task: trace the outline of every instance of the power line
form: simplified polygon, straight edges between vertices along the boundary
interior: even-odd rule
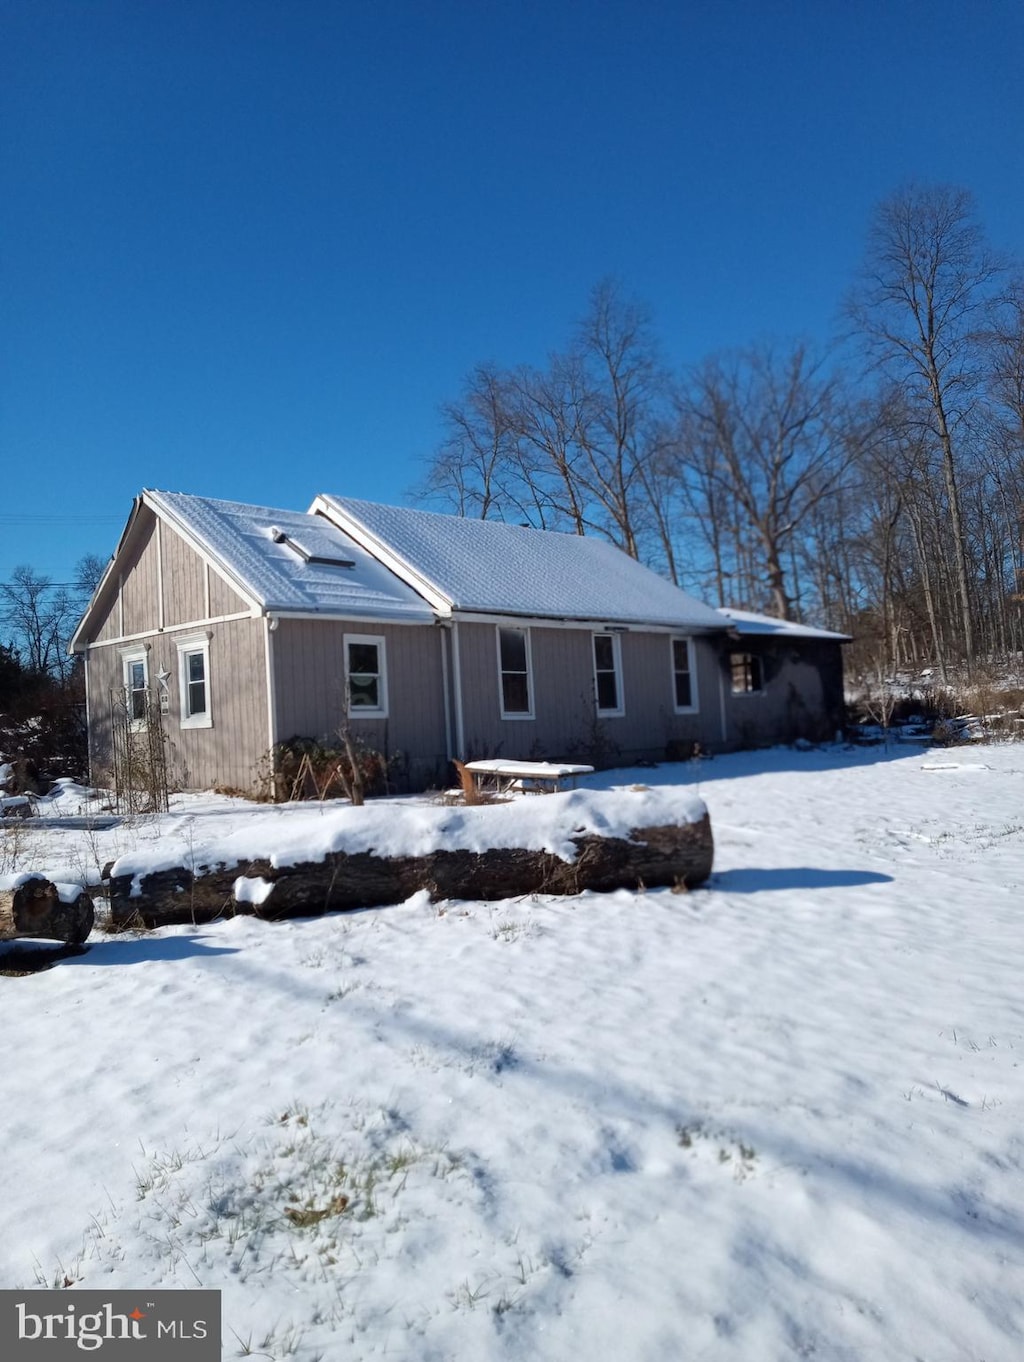
[[[0,514],[0,524],[8,525],[27,524],[119,524],[124,518],[119,516],[59,515],[20,514],[7,512]]]

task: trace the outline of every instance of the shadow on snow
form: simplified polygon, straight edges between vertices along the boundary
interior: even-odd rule
[[[798,890],[819,890],[855,887],[892,882],[893,877],[887,874],[869,871],[830,869],[798,866],[794,867],[770,868],[752,867],[714,872],[704,888],[713,891],[723,891],[731,893],[755,893],[763,891]]]

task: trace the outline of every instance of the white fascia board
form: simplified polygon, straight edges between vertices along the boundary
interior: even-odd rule
[[[728,631],[703,625],[675,624],[641,621],[622,621],[607,617],[539,617],[507,612],[457,611],[451,616],[459,622],[510,625],[533,628],[574,629],[607,633],[645,633],[681,636],[705,636]]]
[[[454,602],[433,582],[422,574],[359,521],[321,494],[317,494],[307,513],[322,515],[351,538],[426,600],[440,615],[451,615]]]
[[[247,603],[253,618],[258,618],[265,613],[264,603],[255,596],[251,588],[235,574],[203,540],[199,539],[188,525],[182,522],[172,510],[161,501],[159,493],[145,489],[140,498],[157,516],[168,524],[198,555],[209,567],[218,573]]]
[[[357,611],[304,611],[268,606],[265,613],[269,619],[296,620],[348,621],[361,623],[434,627],[438,622],[435,617],[405,616],[381,612],[367,614]]]
[[[254,618],[250,611],[235,612],[236,613],[190,621],[161,628],[154,628],[129,635],[120,635],[104,640],[97,640],[83,646],[80,651],[84,657],[92,650],[121,646],[142,640],[163,637],[173,639],[183,631],[194,631],[203,629],[208,626]]]

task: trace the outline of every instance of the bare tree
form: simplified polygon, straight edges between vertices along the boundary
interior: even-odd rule
[[[76,603],[66,587],[53,585],[50,579],[39,575],[28,566],[22,565],[14,569],[9,581],[0,584],[0,617],[27,670],[38,675],[49,674],[62,679],[70,669],[66,651],[66,640],[78,614]]]
[[[509,399],[507,379],[492,365],[479,365],[467,378],[460,398],[441,407],[447,434],[430,467],[421,495],[438,499],[459,515],[485,519],[505,510],[510,477],[516,465],[514,436],[509,425]]]
[[[58,681],[64,681],[70,676],[73,665],[68,653],[68,643],[88,599],[105,570],[105,563],[95,555],[85,555],[76,566],[74,582],[56,583],[24,564],[15,568],[9,580],[0,584],[0,623],[6,632],[8,644],[16,649],[25,670],[37,676],[49,676]]]
[[[843,439],[837,381],[799,344],[781,356],[763,346],[735,356],[709,360],[690,375],[680,397],[684,470],[695,508],[702,508],[711,535],[721,595],[723,566],[723,524],[732,528],[738,576],[764,595],[773,614],[790,617],[798,600],[793,584],[792,550],[797,535],[821,501],[832,494],[848,463],[848,448]],[[743,561],[756,549],[756,565]],[[748,599],[748,603],[759,607],[764,601]]]
[[[944,187],[912,186],[892,195],[874,214],[863,269],[847,308],[878,381],[863,378],[856,391],[806,345],[761,346],[706,360],[674,382],[667,380],[648,312],[613,281],[598,283],[566,344],[538,366],[477,366],[445,413],[445,435],[422,492],[460,513],[606,537],[624,550],[719,601],[799,618],[803,614],[862,637],[864,667],[879,675],[904,666],[936,664],[944,678],[952,659],[1024,647],[1024,282],[1003,290],[1003,264],[987,248],[968,193]]]
[[[1024,455],[1024,279],[1017,278],[1007,291],[1002,308],[991,333],[992,394],[1002,414],[1003,424],[1011,443],[1019,455]]]
[[[522,503],[533,510],[531,521],[543,528],[568,528],[580,536],[586,533],[588,526],[585,483],[581,474],[581,427],[585,417],[587,398],[585,376],[577,355],[570,353],[553,355],[545,371],[523,366],[511,375],[511,422],[517,438],[519,452],[518,467],[523,488]]]
[[[458,400],[443,407],[447,435],[433,461],[421,494],[439,499],[462,515],[523,520],[539,527],[602,534],[636,558],[642,554],[646,535],[660,538],[663,557],[670,557],[665,510],[653,481],[654,456],[665,430],[666,393],[652,331],[645,309],[624,296],[619,285],[607,280],[594,289],[586,312],[567,348],[552,355],[544,367],[524,366],[506,370],[480,365],[469,377]]]
[[[952,541],[952,563],[958,606],[959,632],[968,669],[974,666],[975,646],[971,584],[961,480],[969,456],[967,434],[970,418],[982,392],[980,341],[990,328],[989,312],[1004,266],[987,247],[968,191],[951,187],[910,185],[879,205],[872,223],[862,275],[847,304],[848,313],[874,360],[892,381],[901,384],[908,400],[907,410],[919,414],[938,451]]]
[[[83,556],[75,566],[73,588],[82,601],[83,605],[88,602],[102,578],[107,568],[108,561],[93,553],[89,553]]]
[[[579,326],[576,342],[589,381],[586,418],[581,427],[588,490],[601,515],[609,537],[631,556],[640,558],[642,539],[659,501],[652,493],[652,473],[660,443],[668,383],[659,358],[648,309],[626,295],[615,280],[604,280],[593,289],[588,310]]]

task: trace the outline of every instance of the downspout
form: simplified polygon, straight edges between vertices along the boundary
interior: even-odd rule
[[[460,759],[465,759],[465,750],[463,704],[461,676],[461,664],[458,621],[452,620],[452,666],[454,674],[455,736],[456,749]]]
[[[452,742],[450,676],[445,635],[446,626],[442,624],[439,633],[441,656],[442,684],[445,734],[446,758],[450,762],[453,756]]]
[[[270,770],[271,794],[276,799],[275,776],[273,761],[273,750],[277,743],[276,697],[273,636],[277,629],[279,622],[278,618],[264,615],[264,628],[268,733],[268,752],[271,765]]]
[[[91,786],[95,785],[94,776],[94,730],[90,692],[89,667],[89,649],[87,645],[82,654],[83,675],[85,694],[88,777]]]

